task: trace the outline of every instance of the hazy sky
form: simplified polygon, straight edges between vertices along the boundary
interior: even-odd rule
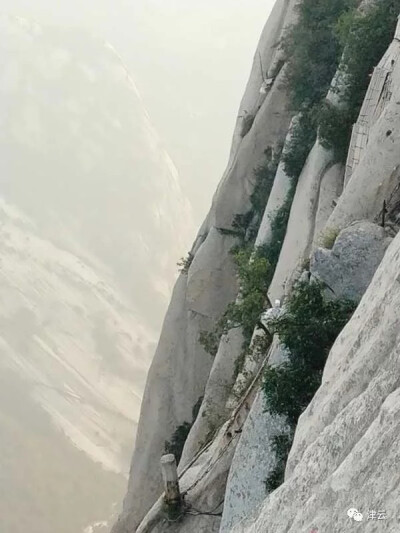
[[[183,185],[193,205],[197,225],[208,209],[213,192],[226,164],[237,110],[249,73],[257,41],[275,0],[38,0],[2,0],[2,10],[35,18],[40,23],[82,27],[111,42],[117,49],[132,72],[151,117],[179,170]]]

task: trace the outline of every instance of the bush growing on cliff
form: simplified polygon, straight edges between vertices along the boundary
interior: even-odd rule
[[[332,249],[340,232],[341,231],[337,228],[333,228],[329,227],[331,228],[327,228],[321,236],[321,243],[320,241],[321,246],[327,249]]]
[[[184,274],[187,274],[194,258],[193,254],[189,251],[186,257],[182,257],[177,264],[178,268],[179,266],[179,271]]]
[[[165,453],[174,455],[178,464],[182,455],[184,445],[189,434],[190,430],[194,423],[196,419],[202,403],[203,397],[201,396],[193,407],[192,410],[192,422],[185,422],[178,426],[172,436],[170,441],[166,441],[164,447]]]
[[[340,108],[325,100],[318,112],[319,139],[321,143],[325,148],[334,150],[337,161],[344,162],[346,158],[350,141],[354,118],[353,113],[350,113],[347,106]]]
[[[206,351],[212,355],[216,354],[221,336],[233,328],[242,327],[246,348],[251,338],[253,330],[265,305],[266,296],[271,277],[271,272],[268,260],[264,257],[262,248],[258,249],[253,253],[253,247],[242,248],[238,247],[232,251],[237,270],[240,289],[239,297],[236,301],[229,304],[226,311],[215,327],[211,332],[200,332],[199,341],[203,346]]]
[[[342,44],[335,29],[336,24],[340,17],[354,5],[354,0],[304,0],[298,7],[299,15],[297,23],[293,25],[283,43],[283,47],[288,58],[288,63],[286,75],[286,82],[289,92],[291,107],[296,113],[300,113],[299,120],[294,129],[292,138],[288,145],[283,158],[286,173],[296,181],[304,165],[308,154],[317,136],[318,120],[319,112],[330,86],[333,77],[338,66],[342,50]]]
[[[262,217],[268,201],[280,159],[281,153],[281,147],[275,148],[269,147],[264,151],[265,157],[263,162],[254,168],[253,173],[255,180],[252,194],[250,196],[251,207],[247,213],[243,214],[236,214],[232,222],[232,229],[218,228],[221,233],[235,236],[240,238],[243,243],[251,243],[255,241]]]
[[[268,262],[270,266],[270,273],[268,281],[268,285],[272,281],[272,277],[279,259],[279,257],[286,233],[291,208],[296,188],[296,181],[292,180],[291,186],[289,190],[285,201],[282,206],[278,209],[270,216],[271,230],[270,242],[259,247],[259,254],[263,256]]]
[[[370,75],[374,66],[378,63],[393,39],[394,34],[400,9],[400,0],[380,0],[375,6],[370,8],[364,13],[354,10],[341,16],[336,26],[336,30],[341,46],[344,50],[343,57],[343,62],[346,84],[345,99],[349,109],[353,114],[354,118],[357,118],[364,96],[370,80]]]
[[[229,304],[225,312],[212,331],[201,331],[199,337],[199,342],[208,353],[215,357],[221,336],[233,328],[242,327],[245,339],[244,351],[249,343],[254,328],[264,307],[267,290],[273,274],[266,256],[262,247],[255,251],[252,244],[255,240],[272,187],[280,159],[281,147],[275,148],[269,147],[264,151],[265,161],[254,169],[255,184],[250,198],[251,208],[247,213],[236,215],[232,223],[232,229],[224,229],[220,228],[219,232],[239,237],[242,242],[231,250],[237,269],[240,291],[240,296],[236,301]]]
[[[279,335],[280,340],[289,352],[288,360],[279,366],[273,367],[267,367],[264,373],[263,387],[266,403],[266,407],[271,413],[283,416],[287,419],[291,433],[282,440],[280,435],[273,440],[274,449],[280,450],[276,467],[266,481],[267,490],[274,490],[283,478],[286,459],[282,462],[282,449],[290,448],[290,435],[293,435],[299,417],[309,404],[320,384],[323,370],[327,356],[336,338],[353,313],[355,306],[353,302],[346,300],[329,300],[324,296],[322,284],[315,282],[311,283],[303,282],[298,284],[291,294],[286,306],[286,312],[272,322],[270,326],[275,333]]]
[[[299,14],[298,21],[291,29],[283,44],[286,54],[289,59],[287,74],[287,83],[290,91],[292,107],[296,110],[311,109],[314,105],[319,103],[325,98],[339,62],[342,48],[338,35],[335,31],[335,26],[341,15],[349,10],[355,3],[351,0],[303,0],[299,6]]]
[[[266,480],[265,485],[268,493],[270,493],[281,485],[284,481],[284,476],[287,459],[292,445],[294,436],[292,431],[278,435],[276,435],[272,440],[272,449],[275,455],[276,461],[276,465],[274,469]]]
[[[177,463],[179,463],[185,443],[190,431],[192,424],[187,422],[185,422],[178,426],[172,436],[170,441],[165,441],[165,453],[174,455],[176,459]]]
[[[296,186],[295,179],[288,193],[285,203],[271,216],[271,234],[270,244],[258,247],[255,251],[254,247],[242,240],[242,244],[232,249],[232,253],[237,267],[240,290],[240,297],[229,305],[226,311],[211,332],[201,331],[199,341],[206,351],[212,355],[216,355],[221,336],[230,329],[237,327],[243,327],[244,340],[243,351],[236,365],[236,374],[239,372],[246,355],[253,331],[259,320],[261,313],[265,308],[268,288],[273,276],[285,235],[292,202]],[[253,208],[250,213],[253,218],[256,212],[260,220],[266,205],[273,183],[279,161],[280,150],[276,152],[274,157],[272,150],[266,150],[267,161],[257,169],[256,174],[258,178],[252,197]],[[235,217],[233,225],[237,236],[244,236],[248,231],[248,226],[250,218],[249,214]]]
[[[300,114],[294,127],[290,141],[287,143],[285,151],[282,156],[282,160],[284,164],[286,174],[296,182],[303,168],[309,153],[316,139],[316,128],[315,119],[312,115],[312,111],[306,110]]]
[[[335,31],[343,53],[341,65],[344,93],[341,98],[341,108],[336,108],[325,101],[319,113],[320,139],[324,146],[335,149],[338,159],[345,160],[351,133],[352,126],[356,121],[370,81],[370,76],[374,67],[378,64],[381,58],[388,47],[393,37],[400,8],[400,0],[381,0],[376,6],[368,8],[366,12],[360,13],[357,9],[343,13],[336,24]]]
[[[252,206],[252,211],[256,213],[259,217],[260,221],[266,207],[274,181],[278,166],[281,154],[281,147],[274,151],[270,146],[269,148],[265,150],[265,161],[254,169],[255,183],[253,191],[250,197],[250,201]]]
[[[357,119],[369,83],[372,70],[378,63],[392,40],[400,8],[400,0],[380,0],[376,5],[361,12],[357,9],[359,2],[355,0],[304,0],[299,7],[299,15],[297,23],[292,27],[283,43],[288,59],[286,79],[292,109],[303,117],[283,159],[287,174],[297,179],[318,131],[320,140],[324,147],[334,149],[337,160],[345,161],[353,124]],[[333,77],[340,63],[342,76],[340,81],[345,90],[341,94],[341,107],[336,107],[325,100]]]

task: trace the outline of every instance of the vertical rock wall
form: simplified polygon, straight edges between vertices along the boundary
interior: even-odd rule
[[[290,122],[286,92],[282,85],[282,72],[278,70],[270,91],[265,96],[259,93],[265,75],[260,68],[260,58],[265,71],[269,70],[277,50],[276,45],[284,27],[294,17],[293,8],[296,2],[288,0],[278,0],[259,44],[249,82],[239,113],[241,117],[236,125],[231,156],[227,170],[215,194],[212,207],[199,233],[192,250],[193,259],[187,275],[182,275],[177,282],[165,321],[157,350],[149,374],[143,401],[128,489],[121,515],[112,533],[132,533],[162,491],[158,459],[163,454],[165,444],[179,425],[191,421],[191,410],[204,391],[213,365],[213,360],[201,347],[198,340],[201,331],[210,330],[227,306],[237,295],[236,275],[229,252],[236,240],[219,229],[230,229],[235,215],[246,213],[250,208],[250,198],[254,185],[253,170],[264,161],[264,151],[270,146],[274,146],[285,138]],[[196,451],[206,429],[199,418],[187,442],[182,464],[186,463]],[[250,131],[243,137],[243,111],[256,115]],[[218,361],[214,368],[216,373],[222,372]],[[232,359],[226,365],[232,365]]]

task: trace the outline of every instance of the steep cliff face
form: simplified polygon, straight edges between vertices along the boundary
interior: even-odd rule
[[[314,529],[318,531],[350,531],[355,524],[347,513],[350,508],[356,508],[364,515],[363,528],[367,531],[395,531],[399,524],[398,502],[399,492],[399,473],[396,467],[399,447],[399,408],[398,335],[398,284],[399,238],[395,237],[356,312],[333,347],[325,369],[322,384],[309,407],[300,419],[285,476],[285,483],[267,499],[256,512],[257,518],[247,523],[245,519],[232,531],[251,533],[267,531],[309,532]],[[378,510],[381,518],[378,523]]]
[[[142,406],[141,417],[132,465],[128,494],[125,499],[124,510],[115,531],[131,531],[135,529],[162,489],[160,472],[158,462],[153,459],[163,454],[166,441],[170,440],[177,427],[185,422],[191,422],[193,407],[203,395],[214,361],[199,343],[199,335],[204,330],[210,330],[237,294],[236,275],[230,251],[237,242],[235,236],[223,231],[231,229],[236,214],[246,214],[251,204],[250,198],[254,185],[254,169],[264,161],[264,152],[270,145],[275,146],[284,141],[290,121],[285,91],[282,85],[281,71],[277,71],[274,85],[268,95],[260,95],[263,73],[256,58],[246,95],[243,101],[234,136],[233,147],[228,167],[214,198],[212,208],[199,232],[191,252],[191,263],[187,273],[179,279],[166,317],[157,351],[150,370]],[[265,68],[269,68],[273,61],[273,46],[276,40],[268,28],[261,39],[259,51],[263,56]],[[284,0],[275,6],[271,27],[279,37],[290,4]],[[192,450],[184,456],[184,462],[191,459],[199,445],[199,437],[195,437]],[[254,122],[249,132],[243,136],[247,115],[253,116]],[[154,431],[155,420],[159,431]],[[280,26],[274,29],[275,22]]]
[[[361,2],[356,6],[345,2],[285,2],[277,1],[257,51],[254,67],[239,114],[228,168],[216,193],[211,210],[193,246],[188,267],[177,284],[146,388],[128,492],[121,517],[114,528],[114,533],[187,532],[297,532],[349,530],[355,520],[346,515],[348,508],[386,510],[387,517],[382,530],[394,531],[399,522],[394,508],[398,493],[398,473],[389,472],[397,457],[397,401],[398,373],[396,369],[397,282],[399,203],[398,167],[400,163],[398,130],[400,93],[399,28],[394,33],[400,5],[397,1]],[[159,460],[179,433],[179,481],[184,500],[178,519],[171,516],[163,497]],[[262,312],[276,299],[283,301],[282,310],[277,303],[270,323]],[[294,42],[309,48],[305,57],[291,48]],[[376,523],[371,517],[366,530],[376,531]],[[264,196],[260,192],[259,175],[263,176]],[[191,410],[200,397],[199,413]],[[255,207],[262,197],[262,210]],[[242,261],[247,250],[250,260]]]

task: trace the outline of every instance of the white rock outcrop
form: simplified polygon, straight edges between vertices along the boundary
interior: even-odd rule
[[[247,213],[251,206],[250,198],[254,185],[254,169],[265,161],[265,150],[283,143],[290,124],[287,95],[283,82],[284,72],[280,69],[269,92],[264,97],[251,129],[237,147],[214,197],[212,207],[200,231],[192,249],[193,259],[187,275],[178,280],[164,324],[159,344],[149,375],[143,402],[128,491],[120,519],[113,529],[113,533],[125,533],[134,530],[162,491],[161,478],[158,462],[153,459],[163,454],[165,443],[181,423],[190,421],[191,411],[201,395],[207,398],[207,417],[199,417],[188,438],[183,457],[183,466],[190,460],[207,433],[215,411],[219,420],[219,408],[224,409],[224,395],[217,401],[213,400],[213,387],[206,388],[208,381],[210,385],[222,376],[227,377],[231,373],[235,354],[231,354],[221,363],[220,357],[214,361],[197,342],[201,331],[210,330],[226,308],[227,304],[235,299],[238,289],[232,259],[229,252],[237,240],[220,230],[230,229],[235,216]],[[252,73],[252,81],[247,89],[244,102],[257,84],[260,53],[265,67],[269,67],[276,51],[274,45],[287,21],[286,14],[293,11],[294,2],[284,0],[277,3],[279,26],[275,37],[265,33],[258,50]],[[154,432],[155,423],[159,429]]]
[[[236,523],[240,522],[245,517],[251,516],[263,502],[267,494],[265,482],[277,462],[271,446],[273,437],[284,432],[288,428],[284,418],[268,413],[263,392],[259,391],[256,396],[247,419],[243,427],[242,433],[234,454],[227,482],[220,533],[229,533]],[[272,347],[268,364],[277,365],[283,362],[287,357],[286,351],[276,338]]]
[[[360,114],[359,123],[366,125],[368,143],[358,150],[352,161],[351,174],[336,207],[326,223],[328,227],[342,229],[355,220],[367,219],[372,221],[378,217],[382,210],[384,201],[389,199],[394,190],[398,189],[400,181],[400,160],[398,150],[400,138],[400,43],[395,39],[372,76],[370,90],[381,80],[381,69],[387,70],[390,64],[390,71],[386,75],[385,87],[379,92],[380,98],[372,101],[372,105],[368,105],[368,94]]]
[[[364,514],[363,530],[369,532],[395,532],[400,524],[398,508],[400,473],[395,467],[399,460],[400,438],[400,376],[399,369],[400,293],[399,275],[400,263],[400,236],[397,236],[389,248],[357,310],[333,346],[326,365],[321,386],[308,408],[300,418],[286,472],[285,483],[267,498],[257,517],[249,523],[242,523],[232,530],[236,533],[259,533],[267,531],[294,533],[309,533],[314,527],[318,531],[351,531],[356,525],[347,515],[348,508],[355,507]],[[385,511],[386,519],[379,522],[367,519],[369,510]]]
[[[359,308],[332,348],[321,386],[307,410],[301,415],[283,486],[266,497],[262,484],[274,464],[270,438],[285,425],[263,411],[260,386],[268,355],[254,362],[249,356],[243,363],[251,382],[241,373],[234,384],[234,365],[240,353],[241,339],[238,330],[223,337],[214,361],[198,348],[198,333],[212,324],[238,293],[229,249],[236,239],[224,231],[231,229],[234,215],[248,213],[253,184],[252,170],[261,163],[265,149],[281,146],[287,136],[290,120],[284,84],[285,65],[278,45],[274,54],[271,47],[295,15],[295,2],[278,1],[260,43],[236,127],[230,161],[213,200],[213,206],[200,231],[192,250],[193,260],[187,275],[178,281],[148,383],[124,511],[113,533],[131,533],[140,522],[138,533],[205,531],[217,531],[221,520],[221,533],[291,532],[308,533],[314,528],[326,531],[347,531],[353,524],[345,513],[349,507],[373,505],[393,513],[400,479],[396,472],[390,473],[389,459],[397,461],[398,430],[397,411],[400,407],[397,342],[400,317],[399,307],[400,293],[397,270],[400,265],[400,236],[389,246],[388,232],[375,224],[385,199],[392,198],[400,177],[399,132],[400,69],[396,56],[391,67],[391,97],[384,100],[370,129],[368,146],[342,192],[345,168],[336,162],[335,154],[316,140],[299,178],[291,208],[286,235],[269,292],[271,302],[287,295],[310,261],[312,274],[325,282],[339,296],[361,300]],[[165,441],[177,425],[187,420],[201,390],[205,391],[202,407],[186,441],[180,471],[180,481],[187,505],[183,521],[168,524],[163,513],[158,460]],[[291,184],[280,164],[256,243],[265,245],[271,237],[270,217],[284,202]],[[340,235],[330,250],[318,248],[328,230]],[[380,475],[377,459],[370,467],[367,462],[375,454],[383,462],[386,478]],[[230,387],[241,393],[246,392],[238,399],[227,393]],[[257,54],[268,73],[267,80],[261,73]],[[225,500],[222,521],[216,512]],[[283,352],[276,339],[271,351]],[[207,445],[214,420],[215,437]],[[384,432],[380,442],[376,434],[380,429]],[[394,531],[394,521],[385,529]],[[374,532],[372,521],[366,526]],[[199,508],[208,515],[196,514]],[[341,82],[336,75],[333,85]],[[383,485],[389,479],[389,489]]]
[[[299,178],[294,199],[292,205],[286,235],[272,282],[269,291],[270,300],[281,299],[289,291],[295,276],[301,273],[303,265],[311,250],[315,227],[315,219],[317,211],[320,192],[320,183],[323,176],[332,161],[332,152],[322,147],[318,140],[311,151],[307,161]]]
[[[346,298],[357,302],[361,299],[382,259],[391,239],[382,227],[367,221],[353,223],[341,232],[336,239],[331,250],[324,248],[318,248],[311,257],[310,271],[312,275],[323,282],[327,288],[327,293],[336,298]]]
[[[314,237],[313,242],[312,249],[320,245],[321,234],[329,218],[333,211],[342,192],[343,188],[344,168],[342,164],[336,163],[329,168],[324,174],[321,180],[319,198],[317,211],[315,221]]]

